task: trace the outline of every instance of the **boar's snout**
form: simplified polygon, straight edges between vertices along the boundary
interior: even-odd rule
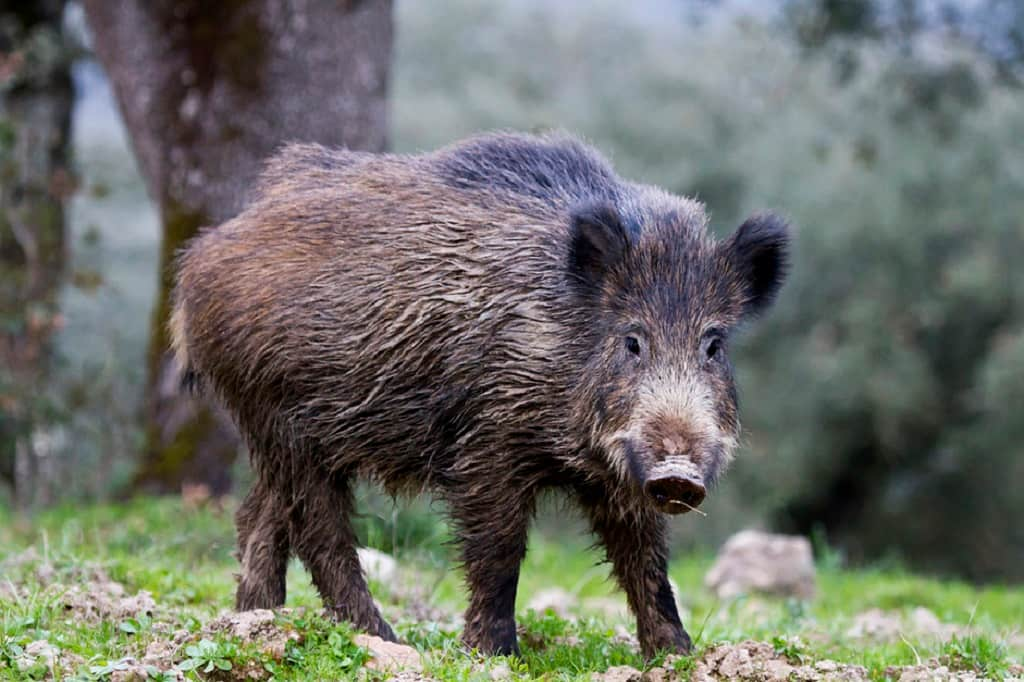
[[[649,479],[644,486],[645,492],[661,512],[673,514],[681,514],[697,508],[703,501],[706,495],[706,487],[700,478],[690,475],[675,473]]]

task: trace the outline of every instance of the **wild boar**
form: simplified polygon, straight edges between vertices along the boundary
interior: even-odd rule
[[[709,236],[701,203],[619,178],[598,152],[571,136],[496,133],[421,155],[376,155],[305,145],[291,145],[269,163],[245,212],[193,240],[180,256],[172,321],[173,346],[187,378],[212,394],[230,411],[250,450],[257,481],[237,513],[240,562],[237,608],[273,608],[284,604],[286,563],[292,551],[306,564],[329,612],[390,641],[396,637],[375,606],[361,571],[352,523],[354,481],[368,478],[394,496],[429,491],[445,502],[459,545],[469,593],[464,643],[492,655],[518,653],[514,612],[518,576],[537,497],[545,489],[562,488],[584,512],[635,615],[642,652],[691,650],[667,578],[666,516],[696,508],[728,462],[738,439],[737,398],[728,352],[730,333],[744,320],[766,309],[782,283],[787,263],[787,226],[772,214],[755,215],[723,241]]]

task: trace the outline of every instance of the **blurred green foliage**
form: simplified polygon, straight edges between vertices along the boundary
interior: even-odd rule
[[[811,49],[794,15],[752,17],[710,10],[697,17],[669,3],[502,3],[496,11],[465,0],[400,4],[394,92],[395,145],[403,150],[431,148],[480,129],[563,127],[579,131],[608,153],[623,174],[706,200],[718,232],[730,231],[750,210],[777,208],[792,218],[797,236],[792,275],[776,308],[743,339],[737,357],[748,445],[706,519],[681,522],[680,537],[714,539],[758,519],[807,533],[819,527],[851,557],[891,557],[976,578],[1024,579],[1024,418],[1024,280],[1019,270],[1024,257],[1024,96],[998,75],[988,54],[935,29],[886,41],[866,23],[878,17],[839,17],[850,30],[818,26],[821,31],[844,34],[846,55],[854,55],[858,68],[837,79],[837,52]],[[910,40],[929,49],[907,49]]]

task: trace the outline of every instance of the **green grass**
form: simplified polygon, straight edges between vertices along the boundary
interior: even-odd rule
[[[151,643],[170,640],[176,631],[183,639],[171,664],[189,679],[233,679],[253,671],[282,680],[353,678],[367,660],[366,651],[353,644],[350,628],[323,620],[318,598],[302,566],[293,561],[289,571],[288,611],[277,616],[279,630],[296,634],[277,653],[205,628],[214,617],[230,608],[235,587],[231,511],[183,509],[178,500],[166,499],[49,510],[28,521],[0,509],[0,680],[61,678],[67,671],[46,666],[45,656],[26,668],[25,650],[42,639],[60,650],[70,679],[107,679],[131,657],[140,658]],[[833,559],[819,566],[818,597],[810,602],[750,597],[721,602],[701,585],[711,556],[678,557],[671,566],[685,624],[701,652],[717,643],[753,639],[767,642],[795,663],[828,659],[865,666],[873,679],[885,679],[887,667],[931,662],[1000,678],[1024,656],[1024,587],[983,587],[916,576],[894,569],[842,570]],[[490,679],[491,671],[501,666],[515,678],[584,679],[615,665],[646,666],[629,638],[635,627],[624,611],[624,602],[585,536],[555,538],[535,532],[523,570],[517,609],[521,630],[522,658],[483,659],[463,652],[454,618],[466,604],[460,576],[452,567],[445,526],[421,506],[397,514],[371,499],[359,530],[369,544],[392,551],[417,584],[371,585],[400,636],[424,654],[424,674],[444,680]],[[120,584],[129,598],[141,589],[150,592],[157,606],[151,614],[133,613],[89,619],[65,607],[67,589],[108,579]],[[944,624],[959,626],[959,631],[940,637],[911,632],[884,641],[853,639],[847,634],[857,615],[875,607],[909,617],[918,606],[931,610]],[[576,597],[571,618],[529,610],[528,603],[543,589],[558,587]],[[696,658],[671,662],[682,674],[694,666]],[[163,676],[153,667],[150,679],[174,679],[174,670]],[[423,608],[439,615],[423,621]]]

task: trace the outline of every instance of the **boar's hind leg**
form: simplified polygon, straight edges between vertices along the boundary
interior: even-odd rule
[[[357,540],[349,519],[354,510],[354,499],[350,484],[346,477],[331,477],[315,472],[303,481],[301,498],[295,500],[292,517],[291,541],[296,553],[306,566],[329,614],[336,619],[348,621],[361,630],[389,641],[397,641],[395,634],[379,612],[368,589],[357,554]]]
[[[632,516],[628,520],[614,515],[603,498],[582,496],[581,500],[589,515],[593,529],[604,546],[617,581],[626,594],[630,608],[636,616],[638,638],[643,654],[649,658],[662,649],[674,653],[690,654],[692,647],[691,640],[681,624],[667,572],[667,538],[665,519],[656,513]]]
[[[520,566],[526,552],[527,534],[533,507],[532,499],[525,502],[510,500],[507,491],[500,501],[476,492],[462,501],[472,500],[471,504],[452,504],[452,511],[458,530],[458,537],[462,550],[462,560],[470,595],[470,603],[466,612],[463,640],[468,647],[490,655],[519,655],[514,610]],[[501,494],[500,486],[494,486],[495,493]]]
[[[287,562],[289,553],[288,538],[287,511],[279,495],[260,480],[254,486],[236,513],[238,535],[238,556],[242,568],[236,595],[236,606],[237,610],[270,609],[281,607],[285,603]]]

